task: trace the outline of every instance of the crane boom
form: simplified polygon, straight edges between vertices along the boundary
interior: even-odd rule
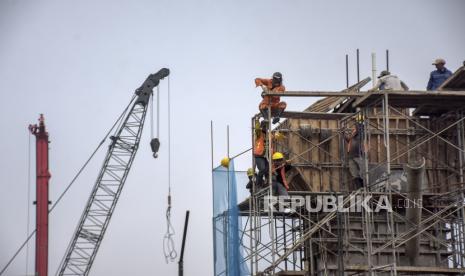
[[[115,135],[110,137],[111,141],[101,169],[78,225],[73,237],[68,247],[65,257],[60,266],[59,275],[88,275],[120,195],[138,148],[144,124],[150,97],[152,96],[153,90],[159,83],[159,81],[169,75],[169,69],[163,68],[158,72],[149,76],[135,93],[137,97],[127,114],[123,122],[117,130]]]

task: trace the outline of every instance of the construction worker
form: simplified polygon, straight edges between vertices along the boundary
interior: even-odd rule
[[[268,107],[271,107],[272,116],[274,117],[272,122],[275,124],[279,122],[281,114],[282,114],[287,106],[286,102],[281,102],[279,96],[268,96],[264,95],[263,99],[259,105],[259,109],[266,121],[268,117]],[[260,86],[263,90],[264,93],[270,92],[277,93],[282,93],[286,90],[283,84],[282,75],[280,72],[275,72],[271,79],[267,79],[257,78],[255,80],[256,87]]]
[[[273,176],[272,189],[274,195],[283,196],[288,196],[289,186],[286,179],[286,173],[292,168],[284,158],[284,155],[280,152],[275,152],[272,157],[273,163]]]
[[[356,123],[353,129],[344,133],[344,137],[347,143],[347,152],[349,172],[355,181],[355,189],[363,188],[363,175],[365,166],[363,158],[364,151],[363,140],[363,116],[357,114]]]
[[[383,70],[378,77],[378,80],[377,84],[371,89],[367,91],[386,90],[405,91],[409,91],[409,87],[402,81],[396,76],[391,74],[389,71]]]
[[[427,90],[437,90],[452,74],[452,72],[445,67],[446,61],[441,58],[437,58],[431,65],[435,65],[436,69],[430,73],[430,76],[427,87]]]
[[[247,175],[249,180],[246,186],[250,193],[251,195],[253,192],[253,184],[255,180],[254,177],[256,177],[255,170],[253,168],[249,168],[247,171]]]
[[[260,123],[257,119],[255,122],[255,142],[253,151],[255,162],[256,168],[257,166],[258,172],[256,178],[256,183],[258,188],[264,187],[265,182],[268,172],[268,160],[266,157],[267,148],[266,137],[266,128],[267,122],[263,121]]]

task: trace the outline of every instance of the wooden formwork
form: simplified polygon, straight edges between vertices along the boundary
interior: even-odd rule
[[[277,144],[277,150],[284,152],[296,169],[294,173],[290,174],[291,189],[316,192],[345,191],[352,189],[350,175],[347,168],[346,144],[343,138],[343,128],[351,128],[355,123],[354,119],[348,113],[346,118],[323,117],[318,119],[306,119],[294,118],[288,119],[280,125],[279,130],[286,133],[286,139]],[[457,136],[457,124],[437,136],[437,133],[454,123],[458,118],[453,117],[447,118],[434,117],[428,118],[407,118],[409,110],[403,109],[398,112],[391,111],[389,116],[390,150],[391,154],[390,159],[392,173],[393,177],[403,177],[403,167],[411,160],[424,157],[426,161],[427,177],[425,192],[444,192],[457,189],[456,184],[460,182],[459,173],[459,154]],[[367,114],[368,126],[367,130],[368,138],[367,144],[370,175],[370,183],[375,182],[386,169],[387,156],[386,152],[384,124],[381,108],[373,108]]]
[[[297,189],[302,188],[309,191],[338,191],[342,189],[341,184],[344,162],[341,152],[343,145],[341,145],[342,137],[339,133],[339,119],[289,119],[280,126],[281,131],[286,132],[286,139],[277,145],[277,150],[283,151],[288,157],[298,173],[292,175],[291,180],[291,189]],[[305,185],[300,184],[304,181]]]

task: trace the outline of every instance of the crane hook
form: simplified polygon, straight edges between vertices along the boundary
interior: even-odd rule
[[[160,146],[160,142],[158,138],[153,138],[150,143],[151,148],[153,153],[153,157],[156,158],[158,157],[158,153]]]

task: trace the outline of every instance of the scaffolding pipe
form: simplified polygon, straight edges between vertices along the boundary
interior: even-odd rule
[[[386,70],[389,71],[389,51],[390,50],[386,49]]]
[[[420,235],[416,235],[421,230],[417,227],[421,224],[422,204],[422,188],[424,187],[425,177],[425,159],[423,158],[419,161],[411,161],[411,163],[406,165],[405,169],[407,174],[407,186],[408,208],[406,208],[406,219],[410,222],[412,222],[416,230],[406,237],[408,240],[405,245],[405,253],[408,259],[409,264],[413,266],[419,265],[420,247]]]
[[[389,107],[389,100],[388,93],[384,93],[383,104],[384,110],[383,117],[385,132],[385,139],[384,139],[386,150],[386,160],[387,174],[386,187],[388,191],[389,195],[389,202],[393,202],[392,192],[392,188],[390,180],[391,172],[391,163],[390,140],[390,130]],[[392,210],[387,215],[387,219],[391,226],[391,239],[394,240],[395,238],[395,223]],[[391,272],[395,276],[397,275],[397,269],[396,250],[395,243],[393,243],[392,248],[393,268]]]
[[[460,188],[461,192],[461,220],[460,225],[462,230],[459,234],[460,240],[459,245],[462,250],[465,246],[464,234],[465,226],[465,212],[464,208],[465,196],[463,191],[464,187],[463,185],[464,181],[464,176],[463,167],[464,157],[465,151],[463,151],[464,144],[464,124],[462,120],[463,118],[463,112],[457,112],[457,116],[461,121],[457,127],[457,138],[459,146],[462,150],[462,151],[459,151],[460,181],[462,183]],[[460,258],[460,263],[463,268],[464,262],[465,261],[463,257]]]
[[[256,192],[256,188],[255,183],[256,183],[255,174],[255,159],[254,155],[255,139],[255,115],[251,120],[252,154],[252,166],[254,174],[252,180],[252,190],[251,194],[249,198],[249,202],[250,230],[250,245],[249,243],[251,256],[250,259],[250,272],[252,276],[255,275],[254,272],[254,263],[258,262],[255,260],[254,251],[255,253],[253,239],[254,241],[254,227],[255,223],[254,210],[254,197]]]
[[[360,66],[359,55],[359,49],[357,49],[356,52],[356,57],[357,73],[357,83],[361,82],[360,81],[360,69],[359,64]]]
[[[370,276],[375,276],[373,269],[372,260],[372,249],[371,230],[371,226],[370,213],[365,210],[362,212],[362,216],[365,215],[364,217],[365,221],[364,226],[364,230],[366,235],[367,251],[367,262],[368,272]],[[364,173],[363,186],[363,198],[367,198],[369,194],[368,185],[369,187],[369,170],[368,168],[369,164],[367,151],[363,150],[364,170],[363,175]],[[369,121],[365,119],[364,124],[363,133],[363,145],[368,145],[368,139],[367,130],[369,125]],[[368,114],[367,109],[363,109],[363,117],[366,118]],[[361,147],[364,148],[364,146]]]
[[[372,59],[372,87],[375,87],[376,83],[376,53],[372,53],[371,55]]]
[[[346,88],[350,87],[349,86],[349,66],[348,55],[347,53],[345,57],[346,67]]]
[[[273,164],[272,163],[272,132],[271,130],[272,126],[271,101],[271,97],[269,97],[270,101],[267,108],[268,112],[267,117],[268,115],[268,129],[267,133],[268,137],[268,151],[267,153],[269,165],[268,168],[268,174],[269,196],[269,200],[272,201],[273,192],[272,185]],[[276,250],[274,242],[275,238],[275,233],[274,229],[275,225],[273,211],[273,205],[270,201],[269,208],[270,230],[271,247],[271,251],[272,263],[276,262],[275,261]],[[274,275],[275,269],[273,266],[272,272]]]

